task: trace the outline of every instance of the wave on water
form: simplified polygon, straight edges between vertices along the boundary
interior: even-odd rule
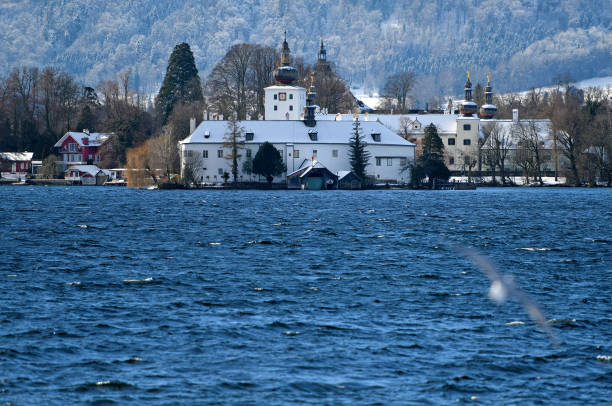
[[[116,380],[107,380],[103,381],[99,381],[86,383],[79,385],[76,389],[79,391],[86,391],[99,389],[103,389],[120,390],[134,387],[135,386],[129,383]]]
[[[514,321],[510,322],[504,324],[507,326],[523,325],[526,324],[522,321]]]
[[[597,355],[596,358],[596,360],[603,362],[611,362],[612,360],[612,356],[608,355]]]
[[[130,284],[150,283],[153,282],[153,278],[151,277],[144,279],[129,279],[123,280],[123,283]]]
[[[533,252],[538,252],[555,251],[559,251],[559,249],[542,247],[541,248],[533,247],[524,247],[520,248],[515,248],[515,250],[519,250]]]

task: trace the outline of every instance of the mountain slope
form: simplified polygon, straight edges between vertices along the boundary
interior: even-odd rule
[[[116,77],[119,70],[130,66],[134,72],[134,85],[145,91],[156,91],[163,76],[170,52],[177,43],[185,41],[191,45],[200,74],[205,75],[225,53],[231,44],[246,41],[276,46],[280,44],[285,28],[294,55],[302,56],[307,62],[314,61],[320,37],[326,40],[329,59],[335,62],[341,75],[353,83],[360,83],[372,88],[380,86],[386,76],[401,70],[412,70],[421,76],[422,93],[456,93],[465,79],[465,71],[471,69],[474,83],[483,82],[487,71],[492,71],[495,89],[503,91],[548,84],[556,74],[570,73],[575,79],[612,75],[612,8],[608,0],[465,0],[459,3],[444,0],[411,0],[404,2],[385,0],[312,0],[308,2],[291,2],[286,0],[206,1],[186,0],[119,0],[112,2],[96,0],[5,0],[0,5],[0,44],[4,57],[0,59],[0,74],[6,75],[14,65],[52,65],[76,75],[85,83],[94,86],[102,80]]]

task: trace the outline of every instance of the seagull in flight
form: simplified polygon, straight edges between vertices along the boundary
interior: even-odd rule
[[[553,345],[558,346],[559,343],[545,317],[534,299],[519,289],[511,275],[505,275],[501,273],[489,259],[472,248],[454,246],[454,249],[465,256],[487,275],[491,282],[491,286],[488,294],[489,298],[500,304],[504,303],[508,297],[514,297],[521,303],[530,317],[547,335]]]

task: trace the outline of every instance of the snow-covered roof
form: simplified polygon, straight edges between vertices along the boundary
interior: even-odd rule
[[[352,173],[352,171],[346,170],[342,170],[337,172],[338,179],[341,180],[348,175]]]
[[[102,172],[106,175],[110,175],[110,173],[106,170],[101,169],[95,165],[75,165],[68,168],[67,168],[65,172],[77,170],[80,172],[88,174],[94,177],[101,171]]]
[[[2,152],[4,153],[0,153],[0,159],[2,159],[8,161],[28,161],[32,160],[33,156],[33,152]]]
[[[306,90],[305,88],[295,85],[273,85],[265,88],[265,89],[278,90]]]
[[[61,147],[63,143],[68,137],[72,137],[78,144],[80,146],[100,146],[115,134],[111,133],[96,133],[74,132],[67,132],[53,147]],[[88,145],[83,142],[83,138],[88,138]]]
[[[409,119],[411,122],[418,121],[422,126],[421,132],[427,126],[433,123],[437,128],[439,133],[456,133],[456,120],[464,116],[453,114],[366,114],[359,114],[359,119],[361,123],[365,122],[378,121],[393,132],[398,133],[401,128],[401,122],[402,118]],[[337,115],[331,114],[320,114],[315,117],[321,120],[336,120]],[[340,117],[341,121],[353,121],[353,114],[342,114]]]
[[[306,144],[347,144],[353,133],[353,121],[335,121],[325,120],[317,121],[315,127],[307,127],[301,120],[261,120],[259,121],[242,121],[238,124],[244,129],[244,133],[253,133],[253,140],[246,141],[247,144],[260,144],[266,141],[279,144],[283,143]],[[413,145],[377,121],[361,121],[361,130],[367,144],[376,145],[411,146]],[[228,132],[227,121],[203,121],[191,135],[179,142],[183,144],[196,143],[224,143],[226,134]],[[374,141],[370,134],[380,134],[380,142]],[[317,133],[316,139],[310,135],[313,131]]]

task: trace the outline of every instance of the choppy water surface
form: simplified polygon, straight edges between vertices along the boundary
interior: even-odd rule
[[[16,405],[33,404],[442,404],[459,402],[481,404],[603,404],[612,398],[612,191],[576,189],[491,189],[439,192],[397,191],[350,192],[248,191],[150,191],[104,188],[0,187],[0,401]],[[444,246],[450,242],[477,248],[514,276],[523,289],[537,298],[562,345],[554,348],[514,300],[500,307],[486,298],[489,282],[472,264]]]

